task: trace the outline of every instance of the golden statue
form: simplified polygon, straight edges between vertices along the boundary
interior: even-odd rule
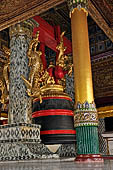
[[[27,81],[23,75],[21,76],[24,81],[27,88],[27,94],[33,98],[39,98],[40,100],[40,104],[42,101],[42,95],[43,95],[45,91],[51,90],[51,86],[54,89],[55,86],[55,90],[57,85],[63,85],[59,87],[58,88],[58,89],[62,87],[62,88],[65,87],[65,74],[67,74],[71,75],[72,69],[72,63],[71,65],[68,61],[68,56],[64,54],[66,47],[64,47],[63,38],[65,32],[62,33],[60,37],[60,42],[58,46],[56,47],[59,52],[58,58],[56,64],[56,66],[54,66],[52,62],[51,62],[49,66],[45,71],[43,68],[43,64],[41,58],[42,52],[39,50],[37,50],[37,47],[39,43],[39,32],[37,32],[35,37],[31,41],[29,45],[29,48],[27,53],[29,61],[28,66],[30,67],[30,71],[28,80]],[[60,77],[61,73],[64,76]]]
[[[2,94],[1,93],[1,97],[0,101],[3,105],[5,102],[5,92],[6,88],[5,83],[2,78],[1,80],[0,78],[0,90]]]
[[[46,86],[51,84],[55,84],[54,77],[52,75],[51,77],[49,73],[46,69],[45,71],[41,78],[42,82],[42,86]]]
[[[66,55],[64,58],[64,53],[66,49],[66,47],[64,47],[63,38],[63,37],[65,33],[66,32],[62,32],[62,34],[60,36],[60,42],[56,48],[59,52],[58,59],[57,57],[56,65],[58,65],[62,67],[64,67],[64,62]]]
[[[66,49],[66,47],[64,45],[63,41],[63,37],[65,32],[61,32],[63,33],[60,35],[60,42],[56,48],[59,52],[59,54],[56,62],[56,66],[57,70],[56,72],[57,82],[58,84],[63,86],[65,90],[66,83],[65,76],[65,74],[68,74],[70,77],[72,74],[72,70],[73,64],[69,61],[69,57],[66,55],[64,53]]]
[[[28,66],[30,67],[29,82],[31,85],[31,87],[33,83],[33,79],[36,72],[43,71],[43,66],[41,58],[42,53],[39,49],[39,51],[37,51],[37,47],[39,43],[39,30],[36,34],[36,38],[35,36],[33,40],[31,40],[27,54],[29,59],[29,63]]]
[[[42,73],[44,73],[42,60],[41,59],[42,52],[39,49],[37,52],[37,47],[39,43],[39,30],[36,34],[36,35],[30,43],[29,48],[27,53],[29,61],[28,66],[30,67],[30,71],[28,80],[25,79],[23,75],[21,76],[25,83],[27,88],[27,94],[32,97],[38,97],[40,98],[40,102],[42,102],[41,96],[41,92],[40,87],[42,81],[41,79]]]
[[[3,64],[4,62],[3,73],[3,77],[4,78],[0,79],[0,90],[2,94],[1,93],[1,97],[0,101],[3,105],[4,109],[5,109],[6,104],[8,100],[9,92],[9,67],[10,63],[9,59],[10,55],[10,49],[6,48],[8,47],[3,46],[3,50],[5,55],[5,59],[7,60],[3,60],[1,57],[0,60]]]
[[[8,93],[9,91],[9,73],[10,59],[9,61],[10,53],[10,49],[6,48],[8,47],[3,46],[4,54],[5,52],[6,62],[3,69],[3,75],[6,85]]]

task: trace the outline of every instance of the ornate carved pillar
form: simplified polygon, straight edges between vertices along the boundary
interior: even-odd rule
[[[30,20],[28,20],[10,27],[10,48],[11,52],[10,59],[10,80],[9,99],[9,123],[31,123],[31,119],[32,107],[31,99],[27,94],[25,85],[22,79],[21,80],[21,75],[25,75],[24,76],[27,80],[29,74],[28,61],[27,52],[30,39],[31,41],[32,36],[33,26],[34,26],[32,21]]]
[[[32,124],[31,120],[32,110],[31,100],[28,96],[26,92],[26,88],[24,83],[22,79],[21,80],[21,75],[25,76],[26,80],[28,77],[29,72],[28,61],[27,52],[29,44],[29,42],[32,37],[32,33],[33,27],[34,25],[32,20],[28,20],[21,23],[17,24],[11,27],[10,28],[10,52],[11,50],[10,59],[10,73],[9,100],[9,124],[0,127],[0,160],[20,160],[31,159],[35,159],[40,156],[31,151],[33,147],[38,146],[40,148],[39,144],[41,140],[40,139],[40,125]]]
[[[76,161],[90,162],[95,161],[100,162],[98,161],[103,161],[99,153],[98,131],[98,121],[96,107],[94,101],[93,90],[92,81],[91,64],[90,59],[89,44],[88,35],[87,14],[88,14],[87,9],[87,0],[68,0],[68,2],[70,9],[71,22],[72,32],[72,39],[73,57],[74,69],[75,91],[75,125],[76,129],[77,149],[77,156]]]

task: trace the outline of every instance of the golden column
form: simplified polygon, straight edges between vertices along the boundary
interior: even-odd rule
[[[93,89],[92,81],[91,64],[90,57],[89,44],[88,35],[87,14],[88,16],[87,7],[87,0],[68,0],[68,2],[70,9],[71,24],[72,30],[72,41],[73,57],[74,69],[75,91],[75,125],[76,129],[77,151],[77,156],[76,161],[83,161],[87,162],[98,161],[98,162],[103,161],[99,153],[98,131],[98,121],[96,107],[94,102]]]

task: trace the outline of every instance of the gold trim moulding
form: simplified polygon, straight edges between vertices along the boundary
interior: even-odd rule
[[[42,98],[49,97],[62,97],[60,98],[64,97],[65,99],[65,97],[71,100],[72,101],[71,97],[69,97],[67,93],[64,92],[63,86],[54,84],[53,85],[49,85],[45,86],[40,89],[42,94]],[[39,98],[35,98],[33,101],[33,102],[38,99]]]
[[[63,86],[59,85],[58,85],[52,84],[54,85],[48,85],[41,88],[40,87],[41,92],[52,91],[58,91],[63,92],[64,91]]]
[[[76,8],[73,9],[70,13],[70,19],[72,15],[76,10],[82,11],[83,10],[86,14],[88,17],[88,11],[84,8],[80,8],[80,9],[76,7]]]
[[[76,8],[73,9],[71,13],[74,13],[75,10],[77,10],[81,11],[82,10],[86,13],[87,13],[88,16],[88,11],[84,8],[83,7],[81,8],[80,9],[76,7]]]
[[[112,117],[113,117],[113,106],[107,106],[103,107],[97,108],[98,116],[99,118]]]
[[[42,97],[42,101],[43,103],[43,98],[52,97],[59,97],[63,98],[61,97],[67,98],[71,100],[73,100],[67,95],[62,95],[58,94],[60,95],[55,94],[51,95],[53,94],[48,95],[50,94],[46,95],[43,95]],[[33,104],[37,99],[41,100],[39,98],[35,98],[33,101]]]

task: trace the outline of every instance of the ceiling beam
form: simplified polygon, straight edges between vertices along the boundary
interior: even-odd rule
[[[49,24],[43,19],[39,16],[36,16],[32,18],[39,24],[39,27],[34,28],[34,33],[35,35],[37,31],[40,31],[39,40],[42,44],[43,43],[54,51],[57,52],[56,47],[58,44],[58,43],[55,37],[55,32],[54,27],[53,27]],[[66,46],[67,47],[65,53],[66,54],[68,54],[72,52],[72,45],[70,40],[68,40],[64,35],[64,46]]]
[[[7,0],[2,0],[2,3],[0,3],[0,31],[15,24],[23,21],[40,14],[48,10],[53,7],[58,5],[64,2],[64,0],[26,0]]]

